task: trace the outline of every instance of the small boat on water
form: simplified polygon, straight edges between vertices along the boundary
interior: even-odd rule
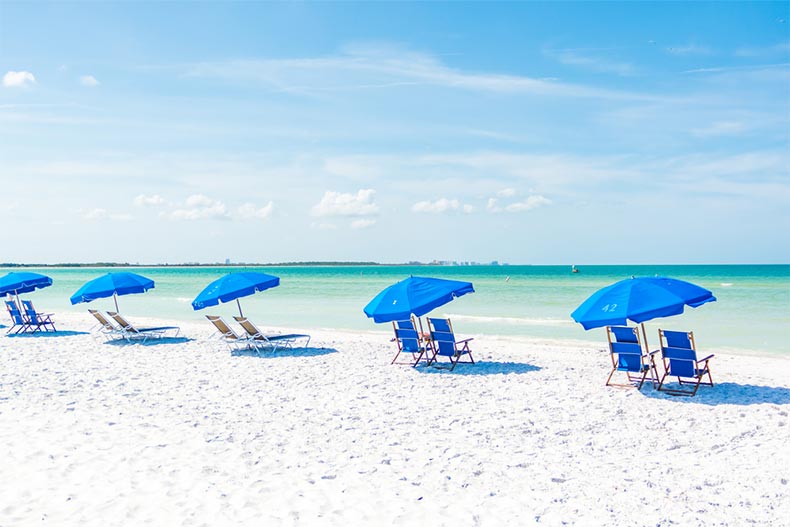
[[[572,265],[571,272],[574,273],[578,273],[579,271],[579,269],[574,265]]]

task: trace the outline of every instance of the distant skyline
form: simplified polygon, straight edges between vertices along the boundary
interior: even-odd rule
[[[435,260],[551,264],[789,263],[790,255],[790,36],[787,2],[623,3],[330,3],[135,3],[0,2],[0,169],[3,203],[0,209],[0,262],[203,262],[374,261],[387,263]]]

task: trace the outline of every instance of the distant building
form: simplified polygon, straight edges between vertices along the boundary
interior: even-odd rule
[[[225,261],[225,265],[230,265],[231,262],[229,258],[226,258]]]

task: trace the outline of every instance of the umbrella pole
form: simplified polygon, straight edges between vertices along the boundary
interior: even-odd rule
[[[113,293],[113,298],[114,300],[116,313],[120,312],[119,311],[117,301],[117,293]]]
[[[240,303],[239,299],[237,298],[236,300],[239,311],[240,317],[243,317],[242,309]]]
[[[644,324],[645,323],[640,323],[641,328],[642,330],[644,346],[645,346],[645,350],[648,354],[650,351],[650,349],[648,344],[646,330]]]

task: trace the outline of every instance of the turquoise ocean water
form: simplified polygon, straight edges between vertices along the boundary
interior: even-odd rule
[[[435,310],[433,314],[452,317],[457,332],[482,338],[488,335],[502,335],[605,342],[603,329],[585,331],[570,319],[570,313],[590,295],[600,288],[630,276],[668,276],[693,282],[713,291],[718,300],[695,309],[687,308],[683,315],[647,322],[648,336],[655,342],[658,327],[681,330],[694,330],[698,347],[739,353],[790,354],[790,265],[718,265],[582,266],[579,273],[571,273],[568,266],[381,266],[231,267],[155,267],[130,269],[156,281],[156,288],[146,293],[119,297],[120,310],[131,317],[144,316],[200,321],[204,314],[220,314],[229,317],[237,312],[235,302],[194,312],[189,302],[210,282],[228,272],[254,269],[281,277],[281,286],[241,300],[244,313],[261,325],[309,328],[335,328],[355,330],[387,330],[389,326],[374,324],[362,311],[367,302],[383,288],[410,275],[437,277],[472,281],[476,291]],[[68,299],[84,282],[114,269],[88,268],[45,268],[32,270],[53,277],[53,286],[23,296],[34,300],[40,311],[86,313],[86,308],[113,309],[112,298],[71,306]],[[19,269],[0,269],[0,276],[6,272]]]

